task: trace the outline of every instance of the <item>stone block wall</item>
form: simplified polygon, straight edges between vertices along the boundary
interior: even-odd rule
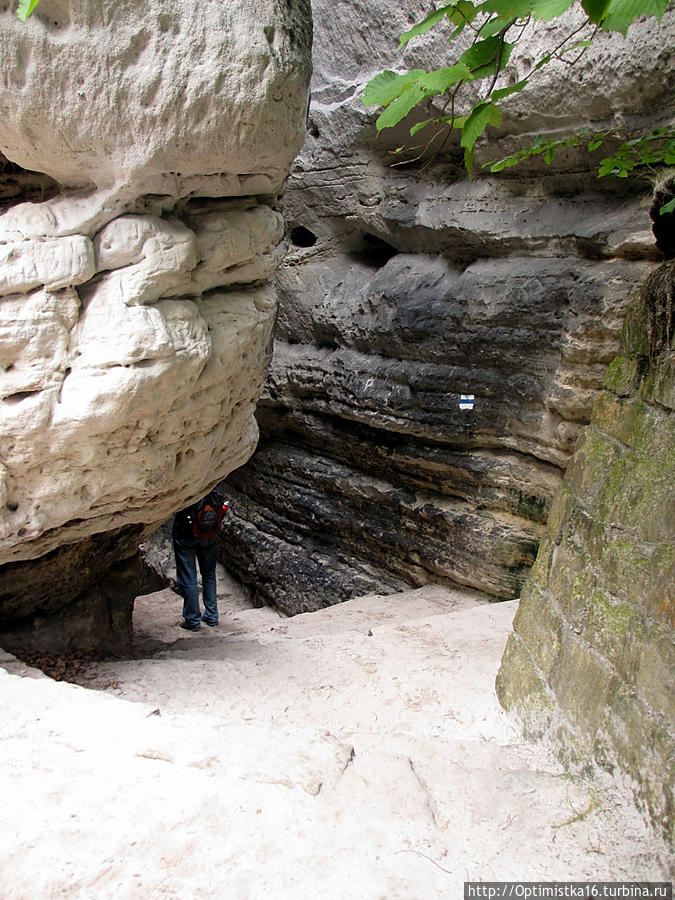
[[[636,799],[666,838],[673,839],[673,793],[675,741],[675,647],[673,642],[675,621],[675,377],[673,345],[673,298],[675,263],[671,261],[652,273],[631,306],[623,330],[620,352],[607,371],[604,390],[595,403],[591,423],[582,433],[553,508],[531,577],[525,588],[496,683],[502,705],[520,716],[528,737],[549,739],[568,764],[581,767],[591,761],[610,771],[621,770],[634,781]]]

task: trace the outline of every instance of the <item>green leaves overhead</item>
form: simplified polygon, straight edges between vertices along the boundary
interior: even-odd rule
[[[492,102],[477,104],[467,119],[462,130],[462,135],[460,144],[465,150],[464,156],[466,168],[470,176],[472,170],[473,158],[475,144],[479,137],[486,129],[488,125],[498,126],[501,122],[502,114],[498,107]]]
[[[23,21],[26,21],[41,0],[20,0],[16,13],[19,19]]]
[[[549,21],[561,15],[571,7],[574,0],[534,0],[531,4],[531,8],[533,16],[544,21]]]
[[[413,70],[402,74],[398,74],[390,70],[386,70],[373,78],[366,87],[362,100],[365,106],[387,106],[409,86],[415,83],[418,77],[428,74],[423,70]]]
[[[581,0],[581,5],[589,20],[593,24],[599,24],[604,17],[611,2],[611,0]]]
[[[462,33],[462,44],[448,67],[429,72],[419,69],[401,73],[387,70],[374,77],[367,85],[363,98],[365,106],[378,106],[383,109],[376,122],[378,131],[398,125],[418,103],[435,98],[436,110],[430,109],[428,118],[411,125],[411,137],[433,124],[437,127],[416,158],[421,158],[442,130],[449,136],[452,129],[461,129],[460,145],[464,150],[465,165],[470,174],[476,144],[489,126],[498,127],[502,122],[501,101],[527,87],[534,74],[556,59],[573,66],[603,30],[625,33],[636,19],[643,16],[663,17],[670,0],[472,0],[457,0],[434,8],[419,22],[401,36],[399,49],[438,26],[454,26],[446,40],[451,44]],[[627,141],[614,156],[601,161],[599,174],[625,177],[634,169],[658,163],[675,164],[675,146],[668,137],[650,137],[645,144]],[[508,65],[514,48],[523,35],[526,23],[552,22],[574,9],[585,18],[562,19],[551,42],[520,79],[512,84],[500,77]],[[588,153],[598,150],[609,133],[594,134],[583,128],[576,136],[560,139],[538,138],[530,147],[489,164],[492,172],[498,172],[532,156],[542,154],[549,164],[556,151],[565,147],[584,144]],[[470,84],[479,85],[471,90],[463,90]],[[467,48],[467,34],[472,40]]]
[[[630,25],[640,16],[655,16],[660,19],[667,9],[669,0],[581,0],[581,4],[591,23],[598,25],[604,30],[617,31],[625,35]]]
[[[454,5],[447,5],[433,11],[429,14],[420,22],[400,37],[399,50],[412,39],[425,33],[440,22],[445,17],[447,12],[454,9]]]
[[[378,131],[386,128],[393,127],[399,122],[423,99],[425,95],[423,90],[419,84],[413,84],[406,87],[400,94],[384,111],[378,118],[376,123]]]
[[[668,0],[612,0],[605,17],[602,22],[602,28],[606,30],[618,31],[625,35],[629,27],[638,16],[655,16],[660,19],[667,9]]]

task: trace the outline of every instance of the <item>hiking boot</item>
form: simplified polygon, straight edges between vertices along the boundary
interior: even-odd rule
[[[196,632],[200,630],[200,625],[191,625],[184,621],[180,622],[180,627],[185,630],[193,632]]]

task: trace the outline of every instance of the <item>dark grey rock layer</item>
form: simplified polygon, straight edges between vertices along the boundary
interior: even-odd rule
[[[588,420],[607,365],[616,352],[623,313],[632,290],[660,258],[650,231],[648,196],[638,188],[595,178],[595,159],[577,150],[558,155],[551,169],[540,160],[490,177],[477,164],[473,182],[466,179],[456,141],[424,171],[391,168],[390,149],[406,141],[405,127],[376,136],[373,113],[361,105],[362,85],[380,68],[443,65],[448,45],[429,36],[407,45],[402,60],[395,57],[396,38],[423,10],[414,0],[396,6],[344,0],[315,4],[314,80],[308,139],[289,180],[284,203],[292,249],[278,277],[280,306],[273,363],[258,415],[262,438],[254,460],[228,478],[236,516],[223,560],[263,600],[293,614],[369,590],[438,581],[460,584],[500,599],[518,596],[579,431]],[[510,97],[502,129],[476,151],[480,162],[529,143],[538,132],[558,134],[620,114],[626,122],[660,124],[672,108],[673,56],[652,51],[653,21],[632,28],[628,40],[608,38],[601,52],[591,48],[579,70],[555,65],[544,71],[534,94]],[[542,48],[534,42],[514,54],[511,74],[518,78]],[[474,395],[474,409],[460,409],[461,395]]]

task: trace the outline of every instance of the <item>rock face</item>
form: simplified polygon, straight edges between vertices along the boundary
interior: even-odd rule
[[[581,766],[590,758],[609,770],[621,769],[634,779],[637,799],[671,844],[675,833],[672,760],[675,749],[675,699],[673,640],[675,613],[673,598],[675,527],[672,513],[675,500],[675,391],[672,302],[675,283],[675,262],[669,262],[651,276],[629,312],[621,341],[621,352],[608,369],[604,390],[595,403],[591,425],[584,430],[556,499],[532,576],[525,589],[496,682],[501,704],[520,715],[530,737],[548,736],[568,762]]]
[[[108,629],[89,629],[70,604],[112,567],[133,556],[143,535],[250,457],[258,436],[253,412],[268,362],[277,297],[267,280],[284,254],[284,229],[276,198],[304,135],[310,64],[311,24],[309,2],[240,1],[215,4],[98,2],[44,0],[27,23],[21,24],[8,6],[0,15],[0,48],[5,78],[0,87],[0,204],[0,617],[7,646],[34,640],[58,650],[118,640]],[[43,618],[67,607],[73,626],[49,630]],[[27,637],[25,627],[43,621],[39,636]],[[84,621],[93,614],[82,601]],[[99,620],[109,605],[102,599]]]
[[[467,181],[456,144],[422,171],[391,168],[389,149],[405,142],[405,128],[375,137],[374,114],[359,102],[364,83],[381,68],[396,66],[395,37],[424,14],[421,4],[315,3],[315,64],[308,139],[290,177],[284,200],[292,247],[279,274],[280,308],[271,373],[257,413],[263,438],[253,459],[227,479],[238,516],[224,549],[225,561],[260,599],[293,614],[386,585],[392,590],[433,581],[459,583],[500,599],[516,597],[533,562],[554,495],[580,429],[587,423],[607,365],[615,354],[627,299],[660,257],[651,236],[647,196],[627,193],[624,184],[597,182],[593,158],[563,153],[549,169],[541,161],[494,176]],[[606,127],[620,120],[660,123],[672,107],[673,53],[653,50],[656,23],[642,22],[632,28],[627,39],[610,36],[575,69],[543,69],[534,94],[512,96],[502,130],[476,153],[480,163],[529,143],[537,133],[568,133],[590,122]],[[429,68],[444,59],[442,41],[408,45],[400,65]],[[533,36],[511,60],[511,74],[518,78],[541,49]]]

